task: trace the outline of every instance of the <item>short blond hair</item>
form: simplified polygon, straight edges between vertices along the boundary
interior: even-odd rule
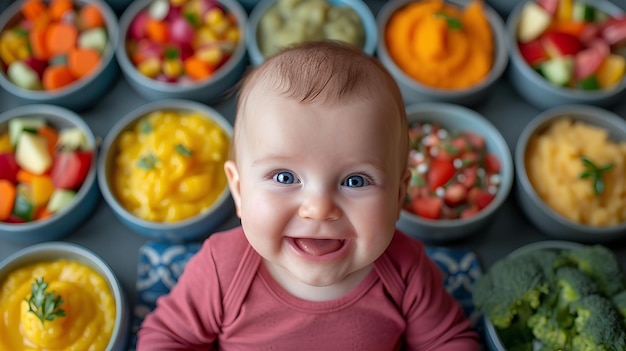
[[[408,128],[405,107],[398,85],[380,61],[352,45],[334,41],[321,41],[304,43],[289,47],[268,59],[245,76],[240,83],[240,88],[237,98],[235,129],[230,157],[234,159],[235,143],[237,136],[237,124],[244,115],[248,99],[253,89],[262,84],[264,88],[305,104],[317,102],[324,103],[337,103],[348,97],[356,97],[364,99],[375,99],[380,102],[382,97],[386,97],[396,107],[389,110],[389,123],[400,123],[400,130],[406,140],[401,142],[407,146],[402,152],[408,155]]]

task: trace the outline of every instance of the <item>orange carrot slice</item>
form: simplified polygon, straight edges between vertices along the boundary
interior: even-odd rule
[[[193,56],[188,58],[184,62],[184,69],[187,75],[196,80],[200,80],[208,77],[213,74],[214,70],[211,65]]]
[[[51,24],[50,25],[46,34],[47,48],[52,56],[66,54],[75,47],[78,35],[78,30],[73,24],[65,22],[56,22]]]
[[[55,214],[54,213],[48,210],[46,206],[42,206],[36,211],[34,219],[37,220],[42,220],[50,217]]]
[[[55,65],[47,68],[44,72],[42,81],[44,89],[48,90],[52,90],[59,89],[68,85],[77,80],[66,65]]]
[[[147,23],[146,28],[146,32],[148,37],[152,40],[158,43],[166,43],[169,38],[169,32],[168,25],[165,23],[154,19],[150,19]]]
[[[80,9],[79,14],[79,21],[78,21],[83,29],[88,29],[95,28],[104,27],[105,23],[101,12],[97,5],[90,2]]]
[[[50,156],[54,156],[55,151],[57,142],[59,137],[58,131],[50,126],[45,125],[37,128],[37,134],[45,139],[47,144],[48,150]]]
[[[46,40],[47,27],[34,27],[29,33],[29,41],[33,56],[41,60],[47,61],[50,56],[47,47],[47,38]]]
[[[87,75],[93,71],[98,68],[101,59],[99,54],[96,50],[89,48],[73,49],[68,55],[68,66],[70,70],[75,77],[80,78]]]
[[[19,169],[16,175],[16,178],[19,183],[31,184],[33,180],[36,176],[35,174],[28,171],[24,169]]]
[[[52,0],[49,6],[50,15],[53,20],[60,21],[67,12],[73,10],[74,6],[71,0]]]
[[[0,182],[0,222],[8,219],[11,214],[13,207],[16,195],[16,188],[14,184],[7,180],[2,179]]]
[[[33,21],[40,17],[45,15],[47,16],[46,12],[48,11],[45,3],[40,0],[27,0],[22,4],[21,9],[22,13],[26,19]]]

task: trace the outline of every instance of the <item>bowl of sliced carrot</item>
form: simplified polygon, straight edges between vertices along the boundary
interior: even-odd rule
[[[59,239],[70,234],[92,214],[100,198],[96,180],[96,139],[90,128],[78,114],[66,108],[48,104],[28,104],[0,113],[0,241],[4,240],[28,244]]]
[[[136,0],[124,11],[119,22],[122,41],[117,50],[116,55],[123,74],[131,87],[148,100],[171,98],[191,100],[208,103],[218,98],[235,85],[245,70],[247,60],[244,30],[247,19],[247,15],[241,4],[236,0]]]
[[[4,11],[0,17],[0,85],[10,93],[28,103],[54,104],[77,111],[85,110],[93,106],[108,91],[117,78],[119,70],[114,55],[119,39],[117,18],[109,6],[102,0],[21,0],[15,2]]]
[[[508,53],[503,20],[489,5],[479,0],[466,1],[456,0],[391,0],[382,7],[377,16],[378,33],[377,55],[397,81],[406,104],[421,102],[443,102],[467,105],[474,105],[487,97],[503,74],[508,63]]]

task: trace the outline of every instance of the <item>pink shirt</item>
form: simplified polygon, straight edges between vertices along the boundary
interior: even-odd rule
[[[190,260],[178,282],[169,294],[158,299],[156,309],[146,317],[138,333],[137,350],[298,350],[348,351],[353,350],[430,350],[473,351],[479,350],[477,334],[470,329],[470,323],[464,316],[460,304],[444,289],[441,271],[426,254],[422,243],[397,231],[388,249],[375,261],[373,270],[356,288],[340,298],[322,302],[312,302],[292,296],[276,283],[262,263],[261,258],[246,241],[241,226],[226,232],[214,234],[205,241],[201,250]]]

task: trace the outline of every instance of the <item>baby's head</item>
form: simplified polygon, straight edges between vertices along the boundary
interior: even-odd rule
[[[406,115],[400,91],[392,77],[378,61],[352,46],[333,42],[304,43],[290,48],[270,58],[245,78],[240,91],[234,133],[232,157],[225,167],[236,208],[247,238],[275,274],[283,274],[309,286],[335,286],[364,270],[385,250],[392,238],[403,201],[409,176],[407,162],[409,146]]]

